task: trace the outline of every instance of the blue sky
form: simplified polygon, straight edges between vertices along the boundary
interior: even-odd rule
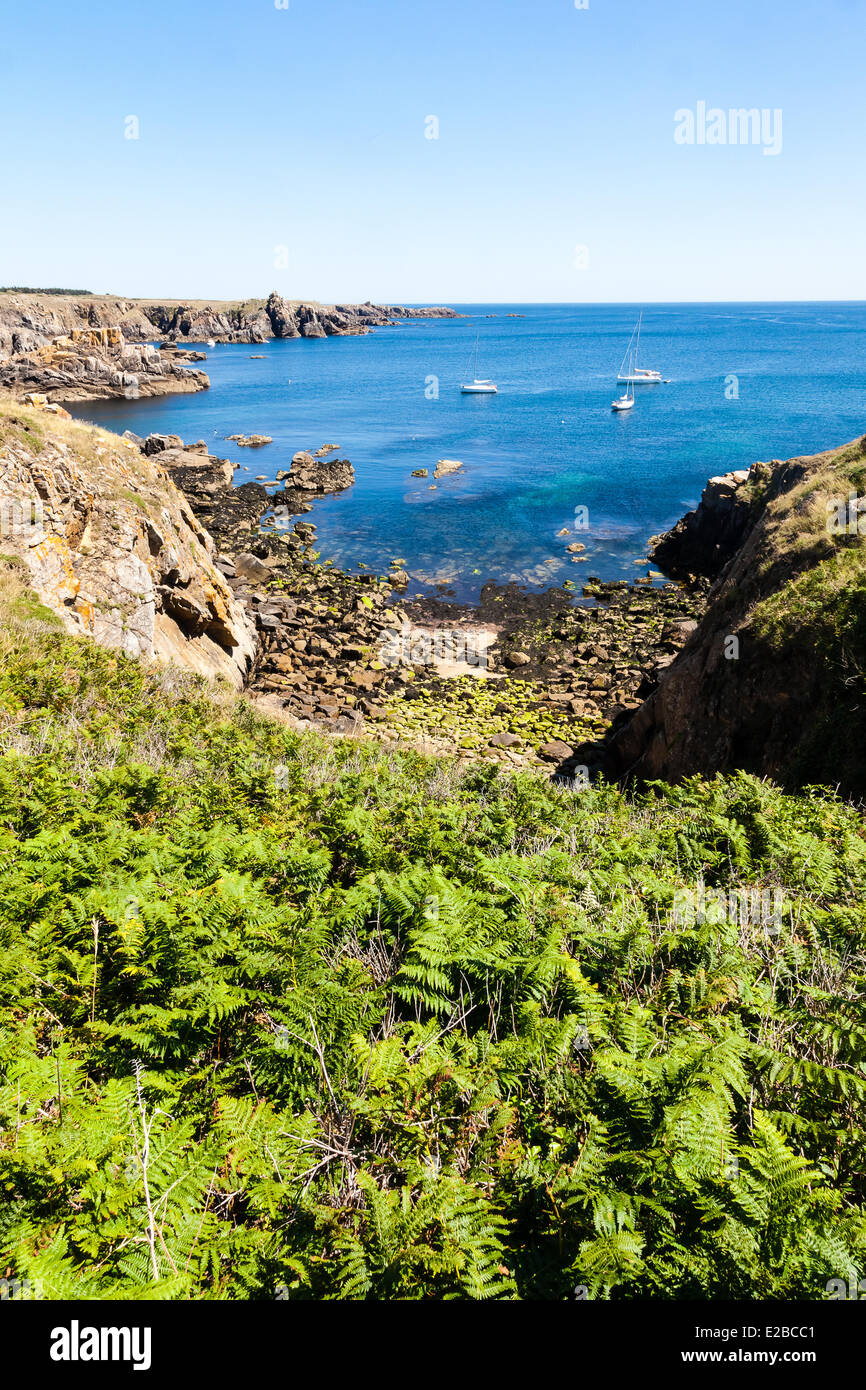
[[[866,83],[865,0],[596,0],[578,10],[573,0],[290,0],[286,10],[267,0],[148,0],[147,4],[32,2],[8,8],[0,41],[4,151],[0,194],[0,284],[65,285],[140,296],[247,297],[276,288],[288,296],[350,301],[612,301],[866,298]],[[675,112],[706,107],[782,110],[782,149],[767,156],[760,145],[675,143]],[[139,139],[124,138],[129,116],[139,119]],[[426,139],[429,115],[438,118],[438,139]]]

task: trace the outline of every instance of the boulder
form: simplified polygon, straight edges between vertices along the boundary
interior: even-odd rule
[[[539,756],[546,761],[561,763],[566,761],[574,756],[574,748],[560,740],[555,739],[543,745],[538,750]]]
[[[234,564],[236,572],[241,578],[257,582],[268,579],[270,573],[268,567],[259,559],[248,551],[236,556]]]
[[[171,449],[184,449],[183,441],[180,436],[172,434],[162,434],[154,433],[146,437],[142,447],[145,454],[149,456]]]

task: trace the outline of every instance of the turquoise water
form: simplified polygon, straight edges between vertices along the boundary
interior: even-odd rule
[[[419,320],[361,337],[276,341],[261,345],[220,345],[208,351],[209,392],[147,400],[87,403],[74,413],[118,430],[173,432],[243,464],[237,483],[287,467],[294,451],[335,442],[356,467],[355,488],[313,504],[321,556],[353,569],[359,560],[377,569],[402,556],[413,578],[410,595],[444,583],[460,599],[474,600],[484,582],[515,580],[535,589],[591,575],[634,578],[648,539],[694,506],[708,477],[764,459],[816,452],[866,432],[866,303],[657,305],[645,309],[640,364],[658,368],[671,384],[638,388],[635,410],[618,416],[610,411],[618,368],[638,313],[632,306],[453,306],[470,317],[457,320]],[[556,532],[573,524],[577,507],[588,509],[589,529],[578,534],[590,563],[572,565]],[[471,376],[476,332],[480,336],[478,374],[497,381],[498,396],[461,396],[459,383]],[[258,451],[240,449],[224,437],[238,432],[270,434],[275,442]],[[463,474],[444,478],[431,490],[433,468],[440,457],[463,460]],[[415,480],[410,471],[425,466],[432,476]]]

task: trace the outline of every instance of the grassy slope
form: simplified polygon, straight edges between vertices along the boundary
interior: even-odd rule
[[[866,1258],[863,1108],[866,1053],[862,818],[820,791],[794,799],[746,776],[653,791],[634,801],[609,788],[576,793],[538,780],[296,734],[256,716],[245,702],[57,633],[8,565],[0,573],[0,1180],[0,1264],[52,1297],[359,1298],[573,1298],[577,1286],[598,1297],[823,1297],[827,1279],[856,1277]],[[675,892],[706,883],[784,886],[785,909],[779,934],[720,920],[675,928],[670,918]]]
[[[808,726],[791,749],[789,773],[793,784],[819,780],[832,767],[845,789],[866,787],[866,751],[863,747],[863,705],[866,687],[866,513],[863,519],[863,534],[828,530],[828,515],[834,518],[840,503],[846,514],[850,495],[866,496],[866,436],[839,450],[828,452],[798,486],[773,501],[763,564],[756,578],[758,585],[772,583],[774,572],[785,570],[775,588],[752,610],[751,621],[755,634],[775,656],[793,668],[814,669],[816,674]]]

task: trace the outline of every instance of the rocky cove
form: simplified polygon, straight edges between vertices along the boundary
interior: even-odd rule
[[[396,555],[387,573],[346,572],[319,558],[314,522],[302,519],[318,497],[352,486],[353,468],[332,443],[298,450],[276,489],[257,480],[235,487],[233,464],[177,436],[123,437],[65,419],[49,401],[32,397],[29,407],[10,400],[3,408],[3,493],[22,514],[39,499],[42,530],[3,540],[28,566],[35,591],[70,627],[135,656],[151,656],[228,679],[277,717],[293,725],[475,760],[541,767],[560,777],[675,778],[743,766],[793,780],[828,767],[852,790],[865,779],[849,749],[816,731],[840,719],[859,728],[858,657],[830,627],[805,639],[801,587],[823,582],[836,593],[841,571],[859,576],[860,537],[830,537],[822,521],[827,497],[863,483],[864,441],[811,458],[764,463],[710,480],[699,507],[653,544],[649,559],[670,577],[665,583],[586,580],[532,593],[514,585],[486,584],[476,607],[449,602],[446,596],[408,597],[410,578]],[[724,660],[721,647],[735,636],[736,659]],[[266,435],[241,440],[253,450],[266,444]]]
[[[692,630],[700,595],[674,583],[661,587],[587,582],[583,596],[568,587],[530,595],[514,586],[486,586],[479,608],[404,597],[409,578],[396,556],[389,574],[346,573],[318,559],[313,522],[279,523],[274,511],[307,512],[316,496],[352,483],[351,463],[332,457],[334,446],[299,452],[275,496],[255,481],[234,487],[232,464],[209,453],[204,442],[185,444],[178,436],[124,437],[60,418],[38,403],[4,406],[3,490],[24,511],[36,496],[42,509],[39,528],[20,527],[3,542],[26,562],[37,595],[72,629],[133,655],[168,659],[210,676],[223,675],[284,721],[341,735],[371,735],[382,741],[468,758],[546,767],[567,776],[593,752],[605,730],[637,708],[659,659],[670,659]],[[482,633],[483,664],[436,660],[437,638],[478,651]],[[396,635],[409,636],[391,656]]]

